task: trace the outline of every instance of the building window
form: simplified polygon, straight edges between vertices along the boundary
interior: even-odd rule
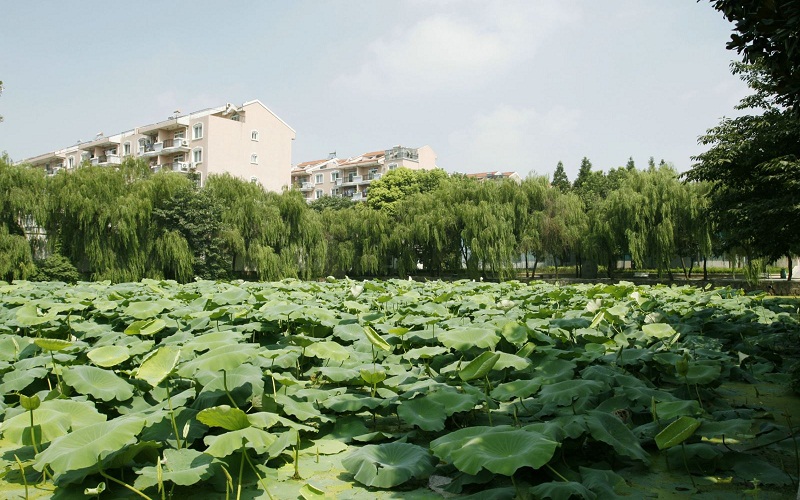
[[[240,115],[238,114],[234,114],[231,116],[231,120],[236,121],[240,121]]]
[[[198,123],[193,126],[193,139],[195,140],[204,138],[203,137],[203,125],[202,123]]]
[[[250,161],[251,164],[258,164],[258,155],[256,154],[251,154]]]
[[[340,172],[338,171],[333,171],[335,172],[331,172],[330,179],[331,177],[331,182],[335,183],[340,177]]]
[[[251,140],[254,141],[259,141],[259,133],[257,130],[253,130],[251,133]]]
[[[90,158],[90,153],[88,152],[82,152],[81,155],[81,162],[85,162],[89,160]]]
[[[195,148],[192,153],[192,161],[195,163],[201,163],[203,160],[203,152],[202,148]]]
[[[320,173],[315,175],[315,184],[321,184],[324,182],[324,178],[323,174]]]
[[[323,194],[323,191],[321,190],[316,190],[315,194],[315,198],[317,199],[322,198]]]
[[[388,165],[388,169],[391,170],[395,170],[397,167],[398,166],[397,163],[391,163]]]
[[[131,143],[129,142],[125,142],[123,146],[124,155],[128,157],[131,153]]]
[[[250,182],[254,184],[257,184],[258,182],[258,178],[255,176],[251,176],[250,178]]]
[[[74,156],[70,156],[68,159],[68,167],[69,169],[73,169],[74,167],[75,160]]]
[[[181,130],[174,132],[174,139],[181,139],[185,138],[185,130]]]

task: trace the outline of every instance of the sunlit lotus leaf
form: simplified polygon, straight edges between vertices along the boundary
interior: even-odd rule
[[[435,463],[433,457],[422,447],[407,443],[396,442],[378,445],[369,445],[359,448],[342,459],[342,464],[346,470],[352,474],[357,481],[367,486],[382,488],[390,488],[400,485],[413,478],[425,478],[433,472]]]
[[[493,350],[500,339],[492,325],[487,325],[484,327],[459,327],[441,332],[438,335],[440,342],[447,347],[461,351],[474,347]]]
[[[354,342],[361,338],[364,334],[363,327],[357,323],[345,323],[334,326],[333,335],[343,341],[348,342]]]
[[[703,421],[696,434],[705,438],[716,438],[725,437],[730,440],[733,439],[752,438],[753,434],[752,429],[754,422],[750,420],[736,418],[723,421]]]
[[[330,421],[330,418],[324,416],[316,407],[313,403],[307,402],[299,402],[288,396],[279,393],[276,399],[276,401],[281,407],[286,414],[296,417],[300,422],[304,422],[310,419],[318,419],[324,422]]]
[[[331,341],[324,341],[320,342],[316,342],[305,349],[305,356],[316,357],[322,359],[327,359],[336,362],[342,362],[349,358],[349,351],[338,343]]]
[[[19,397],[19,403],[22,408],[28,411],[33,410],[39,408],[41,404],[41,400],[38,395],[30,397],[20,394]]]
[[[601,393],[606,388],[606,384],[598,381],[590,380],[574,379],[572,380],[567,380],[551,384],[543,385],[539,394],[541,401],[545,403],[553,403],[559,406],[567,406],[572,404],[575,400]]]
[[[212,297],[213,302],[220,305],[235,304],[240,304],[247,301],[251,295],[247,290],[233,286],[232,286],[223,292],[214,294]]]
[[[522,371],[526,369],[531,365],[531,361],[529,359],[517,356],[516,355],[503,352],[497,352],[501,355],[493,370],[502,370],[508,368],[512,368],[517,371]]]
[[[150,319],[155,317],[161,313],[166,308],[164,304],[157,301],[142,301],[138,302],[131,302],[122,313],[128,316],[141,320]]]
[[[397,415],[408,424],[416,426],[425,431],[439,431],[444,429],[447,416],[444,405],[440,403],[423,396],[418,398],[404,401],[397,407]]]
[[[249,361],[257,356],[257,347],[251,344],[235,344],[227,346],[220,346],[205,353],[192,360],[185,362],[178,370],[178,374],[183,377],[192,377],[196,371],[201,369],[213,371],[224,370],[231,370]]]
[[[341,453],[347,449],[347,445],[341,441],[334,439],[328,439],[325,438],[319,439],[313,441],[310,446],[301,451],[301,454],[308,455],[333,455]]]
[[[117,345],[107,345],[93,349],[87,353],[87,357],[96,365],[103,368],[107,368],[115,366],[125,361],[130,358],[128,347]]]
[[[514,321],[510,321],[502,325],[501,334],[507,341],[516,346],[519,347],[525,344],[528,340],[528,329],[526,326]]]
[[[48,374],[48,370],[42,367],[36,367],[28,369],[22,369],[18,368],[14,370],[4,373],[2,379],[2,384],[0,384],[0,393],[5,394],[23,390],[36,380],[44,378]]]
[[[125,329],[125,334],[130,335],[134,335],[151,336],[163,330],[167,325],[165,321],[159,318],[154,318],[156,319],[139,320],[132,323]]]
[[[180,348],[176,346],[164,346],[153,352],[143,360],[136,373],[136,378],[144,380],[153,386],[156,386],[164,380],[174,369],[180,357]]]
[[[384,351],[391,352],[393,349],[393,347],[369,325],[365,325],[363,328],[365,334],[370,343],[376,348]]]
[[[60,351],[72,346],[73,344],[72,342],[60,339],[44,338],[37,338],[33,341],[37,346],[46,351]]]
[[[158,485],[159,481],[168,482],[183,486],[190,486],[212,477],[215,472],[214,464],[218,462],[213,456],[191,449],[185,448],[179,450],[165,449],[163,453],[163,464],[160,471],[156,466],[144,467],[136,472],[139,474],[134,483],[134,487],[141,490]]]
[[[670,338],[674,336],[676,332],[673,327],[669,324],[665,323],[652,323],[646,324],[641,327],[642,331],[649,336],[653,338],[661,340],[665,340]]]
[[[216,400],[221,398],[227,401],[226,388],[238,402],[250,401],[261,398],[264,393],[263,375],[260,368],[249,363],[245,363],[231,370],[220,371],[200,370],[196,373],[195,378],[202,387],[198,396],[198,401],[209,402],[213,405]]]
[[[538,468],[549,462],[558,447],[558,443],[535,431],[512,430],[508,431],[494,431],[481,435],[476,436],[464,442],[460,448],[453,450],[450,454],[454,466],[460,470],[469,474],[476,474],[483,468],[495,473],[510,476],[519,468],[524,467]]]
[[[383,366],[379,365],[371,364],[362,366],[359,371],[362,378],[366,383],[370,385],[374,385],[379,383],[386,379],[387,374]]]
[[[267,450],[267,452],[272,459],[280,455],[285,449],[292,447],[296,447],[298,442],[298,431],[291,429],[275,436],[276,438],[272,443]]]
[[[79,429],[86,426],[105,421],[107,417],[99,413],[91,402],[85,401],[77,401],[64,399],[44,400],[33,414],[34,426],[38,427],[37,438],[38,444],[45,444],[58,437],[65,435],[71,430]],[[0,426],[0,430],[4,438],[18,444],[31,445],[30,424],[30,413],[22,412],[4,421]]]
[[[360,377],[360,374],[358,370],[350,368],[334,367],[320,367],[314,369],[314,372],[318,373],[330,380],[337,383],[354,380]]]
[[[682,416],[677,419],[655,436],[655,441],[658,448],[662,450],[675,446],[682,443],[687,439],[692,436],[701,424],[701,421],[687,416]]]
[[[298,493],[304,500],[308,500],[323,499],[327,497],[325,490],[314,485],[310,483],[305,483],[300,489]]]
[[[219,459],[241,450],[243,446],[246,448],[255,450],[256,453],[261,454],[266,453],[269,448],[276,439],[274,435],[264,430],[253,427],[247,427],[242,429],[228,432],[220,435],[210,435],[203,439],[208,448],[204,452]]]
[[[34,469],[41,471],[48,465],[56,478],[67,472],[90,468],[99,467],[102,460],[112,454],[120,451],[136,442],[138,434],[144,426],[145,420],[137,416],[125,416],[109,421],[93,424],[71,432],[54,440],[47,449],[36,455]]]
[[[220,427],[226,430],[231,431],[247,428],[251,425],[244,411],[238,408],[234,408],[227,405],[221,405],[202,410],[197,415],[197,420],[210,427]]]
[[[117,375],[112,371],[101,368],[88,365],[79,365],[64,369],[62,376],[65,383],[72,387],[81,394],[86,394],[105,401],[117,400],[118,401],[125,401],[133,396],[133,386]]]
[[[356,412],[365,408],[370,409],[374,409],[381,405],[383,401],[379,398],[375,398],[361,394],[349,394],[342,394],[328,398],[322,403],[324,407],[339,413],[348,412]]]
[[[616,416],[610,413],[603,412],[592,410],[586,414],[585,419],[588,430],[594,439],[601,441],[613,447],[616,452],[622,455],[647,463],[649,462],[649,455],[642,447],[630,429]]]
[[[515,398],[526,398],[537,392],[540,389],[541,385],[537,380],[528,380],[520,379],[511,382],[507,382],[496,386],[491,393],[492,398],[502,401],[509,401]]]
[[[407,360],[422,359],[430,359],[448,352],[448,349],[438,346],[426,346],[408,350],[402,357]]]
[[[472,360],[459,370],[458,374],[461,379],[465,381],[469,381],[485,377],[492,369],[496,364],[500,358],[500,353],[496,353],[491,351],[485,351]]]
[[[32,301],[16,309],[16,321],[20,326],[27,327],[41,325],[58,319],[55,312],[42,313]]]
[[[490,426],[476,426],[466,427],[446,434],[434,440],[430,444],[430,448],[434,455],[447,462],[452,462],[451,453],[460,448],[474,437],[486,434],[492,432],[507,431],[515,429],[512,426],[506,425],[492,427]]]

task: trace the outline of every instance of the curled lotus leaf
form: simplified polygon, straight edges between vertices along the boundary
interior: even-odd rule
[[[435,460],[426,449],[419,446],[407,443],[396,442],[384,444],[363,446],[342,459],[342,464],[347,471],[354,475],[357,481],[367,486],[382,488],[391,488],[404,483],[413,478],[424,478],[431,474],[435,467]]]

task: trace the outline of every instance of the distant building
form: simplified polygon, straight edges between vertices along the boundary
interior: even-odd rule
[[[302,162],[296,165],[291,172],[291,185],[305,195],[307,203],[326,195],[350,198],[354,201],[362,201],[367,198],[370,184],[379,179],[389,171],[400,167],[429,170],[437,168],[436,155],[429,145],[418,148],[395,146],[390,149],[370,152],[345,159],[337,158],[335,153],[331,153],[327,159]]]
[[[109,136],[100,133],[92,140],[23,160],[19,162],[43,168],[52,176],[62,169],[71,170],[85,163],[102,166],[118,166],[125,157],[140,157],[147,160],[153,172],[170,171],[196,174],[202,184],[209,175],[227,173],[245,180],[260,183],[266,190],[279,191],[290,183],[291,155],[292,142],[296,135],[294,130],[257,99],[238,106],[228,104],[183,115],[178,111],[166,120],[143,126]]]
[[[482,172],[466,174],[467,178],[472,178],[480,181],[493,180],[504,179],[508,179],[512,180],[517,183],[521,183],[522,179],[520,175],[516,172]]]

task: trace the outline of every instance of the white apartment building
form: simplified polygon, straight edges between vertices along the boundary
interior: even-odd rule
[[[183,115],[179,112],[163,121],[138,127],[108,137],[101,133],[93,140],[23,160],[18,163],[44,168],[51,176],[63,169],[70,170],[84,164],[107,166],[119,165],[125,157],[141,157],[147,160],[153,172],[170,171],[196,174],[203,185],[208,175],[227,173],[248,181],[260,183],[265,189],[277,192],[288,186],[290,181],[292,143],[296,135],[294,130],[257,99],[238,106],[228,104]]]
[[[413,169],[424,169],[428,170],[437,168],[436,161],[437,157],[431,147],[426,145],[418,148],[395,146],[390,149],[370,152],[345,159],[337,158],[335,153],[331,153],[327,159],[310,161],[297,164],[291,171],[291,185],[305,195],[307,203],[326,195],[344,197],[357,201],[366,200],[370,184],[391,170],[402,167]]]

